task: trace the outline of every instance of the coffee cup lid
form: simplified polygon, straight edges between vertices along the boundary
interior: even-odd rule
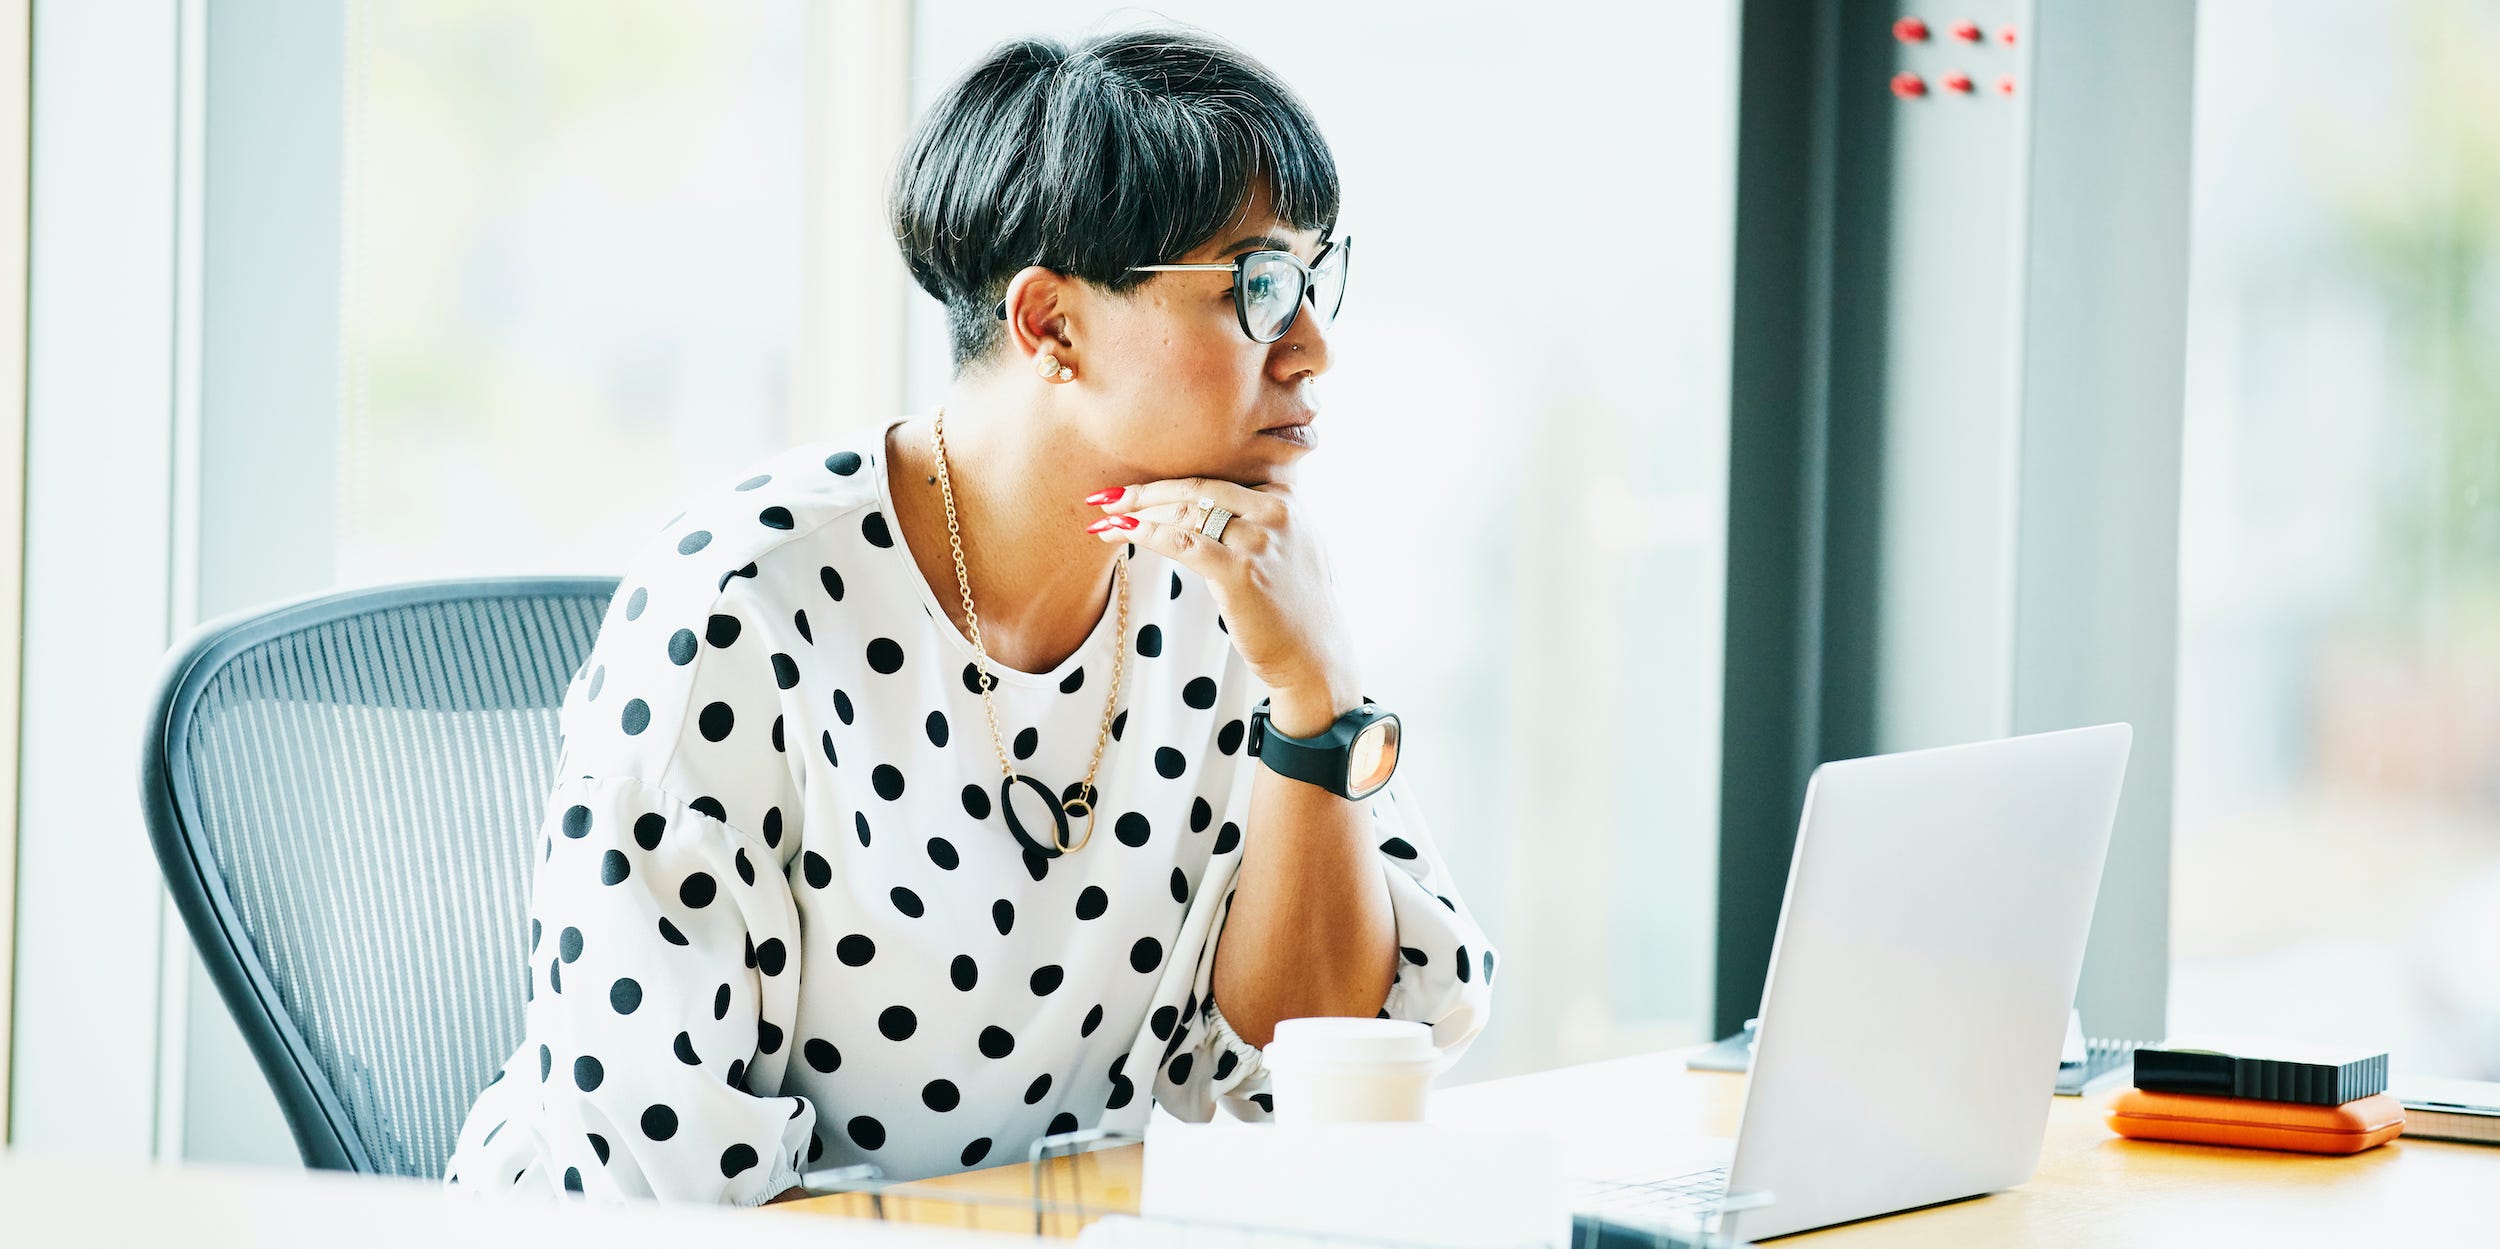
[[[1345,1017],[1306,1017],[1279,1021],[1264,1054],[1271,1061],[1280,1056],[1290,1061],[1398,1064],[1434,1061],[1439,1056],[1427,1025],[1414,1021]]]

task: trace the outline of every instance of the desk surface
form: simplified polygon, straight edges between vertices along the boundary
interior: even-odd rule
[[[2354,1156],[2332,1157],[2125,1140],[2103,1122],[2112,1093],[2054,1100],[2038,1171],[2029,1182],[2006,1192],[1784,1238],[1778,1243],[1805,1246],[2140,1246],[2250,1244],[2492,1243],[2500,1238],[2500,1147],[2401,1139]],[[1573,1135],[1569,1172],[1580,1157],[1636,1158],[1682,1136],[1733,1134],[1745,1076],[1685,1071],[1679,1050],[1435,1090],[1430,1118],[1452,1126],[1496,1127],[1538,1124]],[[1088,1206],[1135,1210],[1141,1161],[1138,1146],[1053,1162],[1061,1182],[1081,1181]],[[915,1186],[1006,1199],[1030,1194],[1028,1167],[1016,1164],[923,1182]],[[964,1209],[949,1203],[888,1203],[889,1218],[964,1221]],[[825,1214],[856,1213],[855,1198],[836,1196],[782,1204],[770,1209]]]

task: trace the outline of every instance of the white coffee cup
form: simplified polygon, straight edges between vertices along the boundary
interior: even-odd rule
[[[1310,1017],[1281,1020],[1261,1055],[1271,1077],[1275,1121],[1279,1124],[1423,1120],[1431,1083],[1443,1063],[1427,1025],[1413,1021],[1344,1017]]]

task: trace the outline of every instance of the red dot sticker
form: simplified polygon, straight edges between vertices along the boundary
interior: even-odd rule
[[[1979,43],[1983,37],[1979,23],[1965,19],[1954,23],[1950,31],[1955,39],[1968,43]]]
[[[2011,24],[2003,26],[1999,29],[1997,37],[2002,44],[2009,46],[2015,45],[2018,41],[2017,29]]]
[[[1971,76],[1960,71],[1951,71],[1944,75],[1940,80],[1942,86],[1953,93],[1967,95],[1972,93],[1974,86]]]
[[[1913,16],[1902,16],[1893,23],[1892,32],[1897,40],[1907,43],[1917,43],[1927,40],[1930,33],[1928,25],[1920,18]]]
[[[1927,90],[1924,80],[1917,74],[1907,71],[1895,74],[1891,81],[1891,91],[1898,97],[1906,99],[1924,96]]]
[[[1999,77],[1996,87],[1999,94],[2009,96],[2016,94],[2016,79],[2010,74]]]

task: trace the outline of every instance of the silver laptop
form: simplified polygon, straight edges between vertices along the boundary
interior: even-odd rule
[[[1583,1177],[1575,1205],[1584,1212],[1639,1222],[1717,1214],[1718,1231],[1754,1240],[2001,1190],[2029,1179],[2039,1159],[2069,1008],[2073,1001],[2133,731],[2123,722],[1962,745],[1825,763],[1810,778],[1759,1015],[1760,1026],[1736,1139],[1696,1151],[1727,1165]]]

